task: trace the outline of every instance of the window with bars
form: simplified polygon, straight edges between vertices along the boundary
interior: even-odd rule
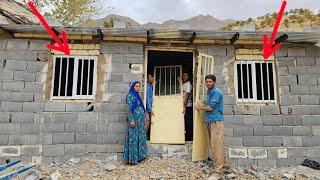
[[[53,56],[53,68],[52,91],[52,99],[94,99],[95,94],[96,90],[97,78],[97,57],[91,56]]]
[[[235,72],[235,85],[237,100],[239,102],[249,102],[274,103],[276,98],[275,83],[275,76],[274,63],[271,61],[267,62],[255,61],[236,61],[234,68]]]

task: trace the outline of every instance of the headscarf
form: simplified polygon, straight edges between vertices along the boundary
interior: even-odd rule
[[[141,83],[138,81],[133,81],[135,82],[131,82],[129,91],[127,95],[127,97],[131,94],[135,96],[135,100],[133,102],[130,110],[132,111],[130,112],[133,112],[137,106],[139,101],[140,105],[141,104],[144,110],[144,112],[146,112],[145,108],[143,104],[143,102],[139,94],[140,93],[138,93],[134,90],[134,86],[138,83]],[[127,98],[126,99],[127,101]]]

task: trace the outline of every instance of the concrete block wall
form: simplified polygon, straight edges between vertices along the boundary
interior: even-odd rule
[[[310,158],[320,161],[319,151],[320,137],[318,132],[320,121],[320,84],[319,80],[320,76],[320,48],[314,47],[298,47],[283,48],[275,55],[277,72],[279,95],[278,103],[274,105],[253,105],[236,103],[233,80],[233,67],[234,51],[233,47],[223,46],[218,48],[214,47],[203,47],[199,48],[200,52],[209,54],[215,57],[215,61],[214,73],[217,77],[218,85],[223,91],[225,95],[224,101],[225,103],[225,142],[230,162],[238,166],[260,165],[271,166],[284,166],[300,164],[304,159]]]

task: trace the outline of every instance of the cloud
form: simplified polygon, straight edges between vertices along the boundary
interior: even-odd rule
[[[128,16],[141,23],[152,22],[156,22],[161,23],[170,19],[187,19],[201,14],[204,15],[210,15],[222,20],[225,19],[246,19],[250,17],[257,17],[267,13],[278,12],[282,1],[280,0],[237,0],[239,1],[231,0],[105,0],[101,0],[105,6],[111,6],[115,8],[114,13],[119,15]],[[308,8],[314,11],[319,10],[320,0],[288,0],[288,4],[287,9],[304,8]]]

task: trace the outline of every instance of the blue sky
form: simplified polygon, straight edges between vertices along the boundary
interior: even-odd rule
[[[108,14],[112,13],[124,16],[129,16],[140,23],[153,22],[161,23],[170,19],[177,19],[182,20],[202,14],[203,15],[211,15],[221,20],[228,19],[246,19],[249,17],[255,17],[269,13],[279,11],[282,0],[98,0],[101,1],[104,7],[104,14]],[[307,8],[318,12],[320,8],[320,0],[287,0],[288,2],[287,10],[297,8]],[[113,10],[106,10],[106,7],[113,7]]]

